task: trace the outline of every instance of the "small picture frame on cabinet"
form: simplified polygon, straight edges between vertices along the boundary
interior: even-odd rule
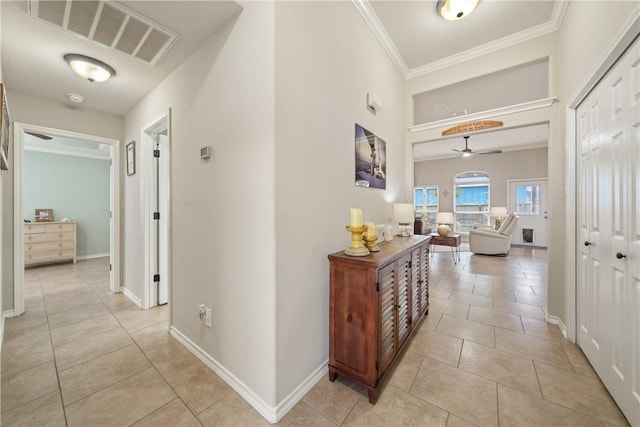
[[[134,175],[135,173],[135,141],[133,141],[126,145],[127,174],[129,176]]]
[[[35,209],[35,222],[49,222],[53,221],[53,210],[51,209]]]

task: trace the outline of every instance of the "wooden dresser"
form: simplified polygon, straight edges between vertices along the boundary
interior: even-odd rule
[[[66,261],[72,261],[76,264],[76,222],[36,222],[36,223],[24,223],[24,262],[25,266],[36,264]]]
[[[334,382],[338,374],[344,375],[368,388],[370,404],[376,403],[381,382],[409,337],[428,310],[429,298],[429,250],[430,236],[413,236],[409,237],[396,237],[392,240],[379,243],[380,251],[365,257],[349,257],[340,252],[329,255],[330,271],[329,379]]]

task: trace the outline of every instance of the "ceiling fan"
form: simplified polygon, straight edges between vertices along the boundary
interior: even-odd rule
[[[477,154],[497,154],[502,153],[502,150],[490,150],[478,151],[474,151],[469,148],[468,147],[468,142],[469,136],[464,136],[465,142],[465,147],[463,150],[453,149],[451,150],[453,151],[461,153],[460,156],[466,157]]]
[[[39,133],[29,131],[25,131],[25,133],[38,138],[45,140],[49,140],[54,139],[50,136]]]

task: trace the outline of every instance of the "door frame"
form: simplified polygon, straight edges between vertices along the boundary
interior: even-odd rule
[[[171,109],[142,127],[140,133],[140,142],[141,190],[141,224],[143,232],[144,251],[143,258],[143,284],[142,309],[148,309],[157,305],[157,291],[153,279],[153,274],[160,273],[161,282],[166,283],[167,295],[171,295],[171,215],[170,208],[171,192],[170,179],[171,117]],[[163,233],[166,241],[158,243],[167,249],[160,252],[159,271],[154,271],[153,264],[154,253],[152,251],[156,244],[153,228],[155,224],[153,217],[152,195],[154,190],[153,169],[153,146],[154,140],[153,135],[165,127],[167,131],[167,148],[161,153],[160,161],[165,162],[164,167],[159,170],[167,171],[164,176],[160,175],[159,180],[160,188],[164,188],[166,192],[165,203],[159,204],[160,218],[160,225],[164,232],[159,234],[158,239]]]
[[[569,341],[576,344],[577,332],[577,271],[579,251],[578,240],[577,201],[576,193],[577,189],[577,164],[578,160],[576,147],[578,142],[577,127],[577,108],[597,84],[637,37],[640,24],[640,15],[636,14],[630,16],[608,48],[603,58],[588,75],[586,80],[570,98],[565,109],[565,151],[566,155],[565,168],[566,196],[565,209],[565,242],[574,242],[567,244],[565,250],[565,323],[560,325],[564,334]]]
[[[23,314],[25,310],[24,297],[24,237],[23,228],[24,214],[23,210],[24,162],[24,132],[29,131],[57,136],[84,140],[104,144],[111,145],[110,153],[112,165],[110,172],[110,208],[112,215],[110,223],[110,261],[112,268],[110,274],[110,288],[112,292],[120,292],[121,288],[120,267],[121,237],[120,166],[120,140],[53,128],[18,122],[14,122],[13,156],[14,200],[14,316]]]
[[[511,207],[511,183],[524,182],[543,181],[547,182],[546,189],[547,194],[545,194],[546,199],[547,199],[545,203],[547,207],[547,215],[549,210],[549,206],[548,203],[549,199],[548,194],[549,189],[548,182],[548,177],[543,178],[531,178],[515,179],[511,179],[507,180],[507,210]],[[548,249],[549,234],[549,230],[548,221],[546,223],[547,241],[547,245],[543,246],[532,244],[531,245],[522,243],[521,245],[528,248],[539,249],[537,248]]]

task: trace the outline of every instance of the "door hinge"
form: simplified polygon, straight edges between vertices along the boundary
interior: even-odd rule
[[[380,290],[380,284],[378,283],[376,283],[376,291],[379,292]]]
[[[154,274],[153,279],[154,282],[160,282],[160,275],[158,274]]]
[[[110,211],[109,213],[109,217],[111,220],[112,216],[112,211]]]
[[[153,152],[153,157],[155,158],[159,158],[160,156],[160,150],[158,149],[154,149]]]
[[[409,268],[413,267],[412,266],[412,261],[409,261]]]
[[[153,215],[153,219],[155,220],[159,220],[160,218],[160,213],[158,212],[154,212]]]
[[[109,267],[109,271],[112,271],[112,264],[110,264]]]
[[[113,164],[112,159],[110,159],[110,166],[114,165]]]

